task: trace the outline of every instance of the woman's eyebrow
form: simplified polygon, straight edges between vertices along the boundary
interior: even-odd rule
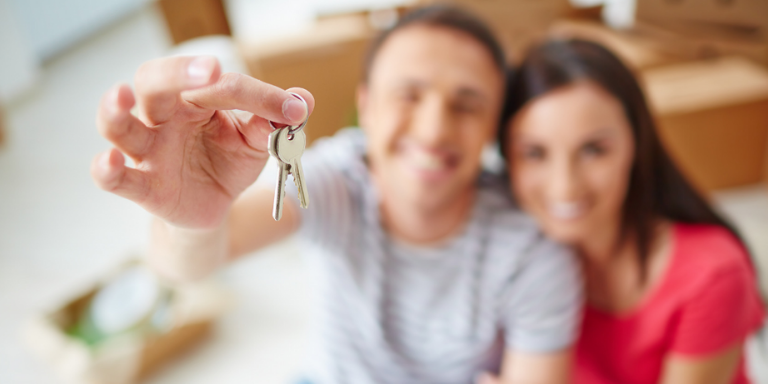
[[[594,140],[609,139],[616,135],[616,131],[610,128],[607,127],[599,129],[599,130],[589,134],[586,138],[588,140]]]

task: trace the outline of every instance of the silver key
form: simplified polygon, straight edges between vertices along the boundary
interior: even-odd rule
[[[277,160],[278,172],[272,213],[274,220],[278,221],[281,219],[283,207],[283,202],[285,195],[285,185],[287,176],[290,172],[289,167],[291,166],[281,160],[276,151],[276,144],[280,131],[287,130],[287,127],[274,130],[270,135],[268,139],[268,152]]]
[[[276,158],[278,167],[278,177],[273,206],[273,217],[277,222],[281,219],[285,194],[285,184],[288,174],[293,174],[295,183],[297,187],[300,203],[302,208],[308,208],[308,195],[303,178],[303,171],[300,159],[306,145],[306,138],[303,128],[307,123],[307,119],[299,125],[280,128],[275,127],[271,121],[268,122],[274,130],[270,135],[268,141],[268,150],[271,155]],[[295,93],[290,93],[295,97],[302,101],[307,108],[306,102],[301,96]]]
[[[306,135],[302,130],[291,134],[289,129],[281,129],[275,140],[275,151],[279,160],[288,165],[288,170],[293,176],[294,181],[298,191],[299,202],[302,208],[308,208],[309,202],[307,187],[304,180],[303,169],[301,161],[301,157],[306,146]]]

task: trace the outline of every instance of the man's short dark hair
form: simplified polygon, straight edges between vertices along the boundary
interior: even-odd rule
[[[506,70],[506,65],[504,51],[491,29],[482,19],[464,9],[451,5],[439,4],[418,8],[404,15],[395,25],[379,34],[372,42],[368,49],[364,64],[363,81],[368,82],[371,69],[376,56],[383,45],[393,33],[408,26],[422,25],[449,28],[467,34],[483,45],[490,53],[500,73],[505,74]]]

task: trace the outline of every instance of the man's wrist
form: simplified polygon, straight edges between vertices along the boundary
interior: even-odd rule
[[[152,227],[152,239],[150,249],[148,253],[148,263],[162,278],[176,282],[183,282],[201,279],[215,270],[226,262],[228,253],[228,229],[226,217],[219,226],[212,228],[182,228],[155,217]]]

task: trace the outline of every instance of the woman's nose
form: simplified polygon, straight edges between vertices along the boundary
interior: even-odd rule
[[[582,184],[580,178],[576,165],[571,161],[563,156],[563,157],[556,159],[552,162],[548,184],[548,198],[557,201],[571,201],[577,198]]]

